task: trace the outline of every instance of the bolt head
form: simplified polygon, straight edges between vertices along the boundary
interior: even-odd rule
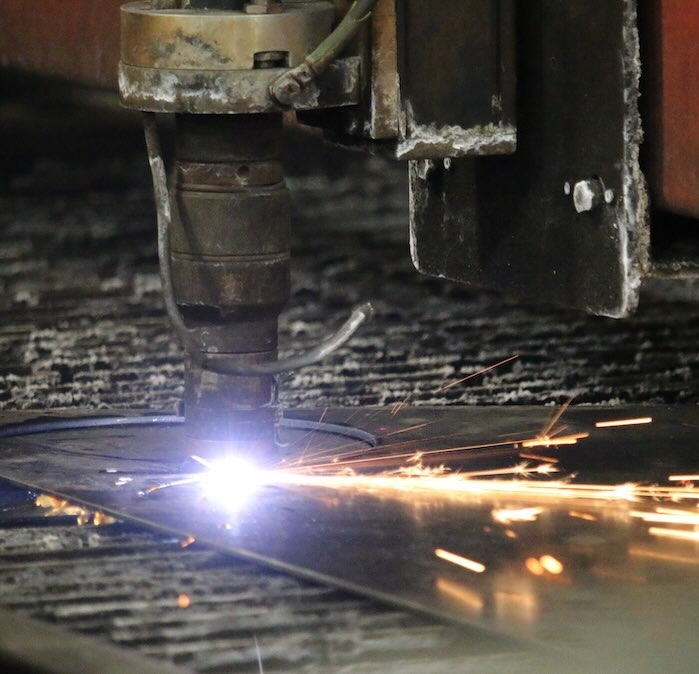
[[[589,212],[600,205],[602,200],[602,188],[599,180],[583,180],[578,182],[574,185],[573,192],[573,200],[575,209],[578,213]]]
[[[570,182],[566,181],[564,184],[563,189],[564,194],[566,195],[570,195],[571,193],[571,186]]]
[[[301,92],[301,86],[296,80],[289,76],[285,76],[271,86],[270,91],[273,99],[283,106],[288,106],[292,104],[294,100]]]
[[[605,203],[610,204],[614,201],[615,197],[615,192],[611,189],[606,189],[604,192],[604,199]]]

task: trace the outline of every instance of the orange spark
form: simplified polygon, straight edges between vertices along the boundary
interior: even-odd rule
[[[196,483],[200,481],[201,477],[193,477],[173,481],[168,483],[159,484],[150,486],[143,490],[143,494],[148,495],[160,491],[174,487],[187,485]],[[200,457],[192,456],[191,458],[205,466],[210,467],[209,463]]]
[[[183,550],[184,549],[195,543],[196,539],[193,535],[189,535],[180,542],[180,546]]]
[[[543,567],[538,559],[534,557],[530,557],[525,560],[525,566],[529,572],[534,575],[539,576],[543,575],[545,571]]]
[[[504,524],[509,524],[513,522],[532,522],[537,520],[539,515],[543,512],[543,508],[539,507],[523,508],[505,508],[493,509],[491,513],[494,520]]]
[[[93,522],[94,526],[100,526],[112,524],[118,521],[114,517],[101,512],[102,511],[96,511],[93,516]]]
[[[640,417],[638,418],[633,418],[601,421],[595,422],[595,428],[609,428],[618,427],[647,424],[652,423],[652,417]]]
[[[547,447],[553,447],[563,445],[576,445],[578,440],[589,437],[589,433],[578,433],[561,436],[557,435],[567,428],[566,426],[553,430],[556,424],[572,402],[574,396],[570,396],[560,408],[556,410],[537,436],[523,441],[520,445],[524,448]]]
[[[587,521],[596,521],[597,517],[593,514],[572,510],[568,512],[570,517],[576,518]]]
[[[548,474],[553,472],[557,472],[557,468],[550,464],[542,464],[535,466],[530,466],[524,462],[508,468],[504,468],[478,471],[473,471],[460,473],[461,476],[468,479],[478,477],[485,477],[499,475],[525,476],[537,473],[540,474]]]
[[[82,506],[78,506],[64,499],[58,497],[45,494],[39,494],[35,500],[35,505],[49,510],[45,516],[75,516],[79,517],[84,515],[88,512]]]
[[[189,596],[185,593],[179,593],[177,602],[180,609],[184,609],[189,608],[191,604],[191,600]]]
[[[505,495],[511,498],[544,499],[559,502],[566,500],[619,501],[632,502],[647,498],[658,500],[688,500],[699,501],[699,489],[687,487],[676,487],[641,485],[635,483],[615,484],[596,484],[574,483],[569,480],[544,480],[532,482],[520,479],[474,479],[466,474],[451,472],[443,466],[437,469],[416,465],[397,471],[392,471],[371,475],[360,475],[347,470],[331,474],[314,474],[284,471],[273,471],[268,475],[270,482],[299,486],[312,486],[324,488],[369,490],[373,493],[381,492],[387,495],[394,494],[398,496],[405,493],[432,495],[438,498],[464,496],[488,496]],[[516,467],[510,471],[514,477],[521,477],[521,469]]]
[[[544,456],[542,455],[527,453],[520,453],[519,455],[521,458],[540,461],[548,463],[555,463],[560,462],[558,458]]]
[[[660,513],[680,515],[684,515],[690,512],[694,513],[696,511],[688,511],[685,509],[671,508],[659,506],[655,508],[656,512]]]
[[[564,569],[564,565],[556,558],[551,555],[542,555],[539,559],[540,564],[544,570],[553,575],[560,575]]]
[[[554,575],[559,575],[563,572],[564,568],[563,564],[557,559],[551,555],[546,554],[538,558],[530,557],[525,560],[525,566],[529,572],[536,576],[541,576],[547,573]]]
[[[316,464],[311,464],[308,468],[315,469],[329,467],[335,468],[339,465],[345,467],[356,464],[367,464],[379,461],[396,461],[400,459],[411,459],[417,453],[413,451],[409,453],[391,454],[387,454],[365,458],[357,458],[346,460]],[[421,456],[426,457],[436,455],[442,456],[459,452],[471,451],[481,449],[491,449],[503,447],[511,447],[517,443],[517,440],[513,440],[460,446],[441,449],[423,451],[419,452]],[[414,439],[401,443],[397,443],[389,447],[392,449],[396,447],[420,443],[425,441],[419,439]],[[356,450],[350,454],[366,453],[366,447],[360,450]],[[438,436],[434,439],[449,437],[453,437],[457,434],[452,434],[444,436]]]
[[[83,526],[89,524],[91,518],[90,514],[86,511],[83,512],[77,516],[76,522],[78,526]]]
[[[417,424],[416,425],[405,428],[400,429],[386,434],[382,437],[388,438],[386,437],[391,437],[408,432],[424,428],[432,424],[430,422],[423,423]]]
[[[549,438],[552,431],[558,421],[573,401],[573,396],[570,396],[556,412],[552,416],[548,423],[544,427],[538,437],[545,438]]]
[[[310,448],[310,446],[314,432],[311,430],[301,437],[295,444],[299,445],[308,439],[306,446],[301,454],[300,458],[297,460],[301,463],[303,463],[306,453]],[[325,418],[328,411],[327,405],[323,410],[318,420],[317,424],[322,424]]]
[[[116,518],[98,511],[93,512],[82,506],[76,505],[67,500],[58,497],[45,494],[39,494],[35,500],[35,505],[49,510],[44,516],[75,516],[77,525],[82,526],[92,523],[95,526],[99,526],[112,524],[116,522]]]
[[[549,447],[563,445],[572,445],[577,444],[578,440],[589,437],[589,433],[585,432],[584,432],[562,436],[553,437],[549,435],[541,435],[531,439],[523,441],[520,445],[524,448]]]
[[[391,411],[391,416],[396,416],[400,411],[407,403],[409,397],[407,397],[402,401],[393,405]]]
[[[650,527],[648,531],[650,535],[660,537],[671,538],[690,541],[699,542],[699,531],[690,531],[668,528]]]
[[[291,463],[289,467],[314,468],[321,468],[342,462],[343,466],[349,463],[370,461],[393,460],[412,457],[414,453],[388,454],[370,458],[356,458],[350,461],[351,456],[364,455],[373,450],[379,450],[382,446],[368,448],[360,441],[354,440],[339,447],[329,447],[310,454],[306,454],[303,466],[298,458]],[[400,448],[406,448],[412,445],[422,445],[425,441],[419,437],[404,441],[392,443],[382,448],[394,450]],[[458,432],[431,437],[431,440],[441,440],[448,439],[458,436]],[[353,446],[355,449],[328,457],[323,455]],[[310,463],[309,459],[316,457],[319,461],[322,456],[323,463]],[[433,453],[439,453],[444,450],[433,450]]]
[[[699,525],[699,512],[693,511],[682,511],[672,510],[668,512],[662,512],[662,508],[655,512],[635,511],[630,512],[631,517],[641,519],[646,522],[651,522],[669,524],[675,524],[695,526]]]
[[[518,358],[520,355],[513,355],[494,364],[472,373],[462,378],[449,383],[434,390],[433,393],[440,393],[462,383],[510,362]]]
[[[486,570],[486,566],[481,563],[464,557],[437,547],[434,552],[435,556],[445,561],[449,562],[476,573],[482,573]]]

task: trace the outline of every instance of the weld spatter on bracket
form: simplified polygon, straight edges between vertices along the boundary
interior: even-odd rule
[[[457,125],[418,124],[415,119],[411,104],[407,102],[401,125],[401,137],[396,148],[396,157],[402,160],[431,158],[510,154],[515,152],[517,145],[517,130],[514,125],[507,123],[492,123],[465,128]]]

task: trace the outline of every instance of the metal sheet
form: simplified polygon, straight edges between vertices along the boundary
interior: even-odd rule
[[[552,302],[607,316],[622,317],[635,309],[640,280],[648,265],[648,224],[644,182],[639,166],[640,117],[637,110],[639,65],[635,2],[628,0],[592,4],[581,0],[574,2],[530,2],[517,4],[517,152],[510,156],[457,159],[449,162],[411,162],[411,249],[415,266],[424,273],[497,290],[538,303]],[[589,185],[597,190],[588,210],[576,211],[575,192]]]
[[[513,153],[517,146],[517,131],[515,119],[515,3],[510,0],[443,0],[437,4],[411,0],[396,3],[398,42],[398,63],[401,105],[401,130],[396,152],[397,159],[418,159]]]
[[[158,528],[190,535],[237,555],[399,605],[437,615],[530,642],[548,652],[551,671],[594,671],[691,672],[699,652],[694,635],[699,618],[699,553],[695,539],[696,491],[684,487],[670,499],[651,489],[652,498],[627,499],[654,484],[667,484],[669,474],[696,472],[699,419],[695,407],[571,408],[555,426],[558,440],[541,439],[548,415],[542,408],[490,408],[374,410],[326,412],[325,418],[337,422],[347,421],[384,435],[384,446],[369,451],[387,458],[353,466],[374,472],[402,463],[419,449],[427,465],[455,458],[462,471],[504,470],[522,462],[521,453],[551,457],[567,479],[559,483],[552,495],[531,491],[519,496],[494,489],[454,492],[445,480],[443,491],[391,489],[377,481],[352,487],[267,485],[227,508],[202,491],[201,483],[174,487],[143,497],[138,494],[154,480],[165,481],[181,470],[192,448],[183,446],[178,427],[82,431],[2,440],[2,477],[89,503]],[[625,484],[611,501],[611,491],[599,492],[594,500],[567,496],[567,483]],[[439,548],[484,565],[483,572],[462,568],[434,555]],[[597,429],[595,421],[650,416],[652,423]],[[295,442],[308,463],[318,446],[309,453],[308,435]],[[544,484],[553,478],[535,474],[529,482],[522,476],[510,484]],[[481,445],[494,446],[430,455],[428,451]],[[637,513],[664,515],[665,522],[646,521]],[[659,535],[659,529],[687,532],[682,538]],[[527,518],[510,511],[534,507]],[[690,519],[668,524],[679,511]],[[525,447],[524,441],[538,438],[539,446]],[[577,444],[564,444],[572,436],[577,436]]]

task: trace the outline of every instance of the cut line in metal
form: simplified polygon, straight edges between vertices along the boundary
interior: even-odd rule
[[[185,423],[185,417],[173,415],[154,415],[152,416],[78,417],[66,419],[55,419],[48,421],[31,421],[0,426],[0,439],[71,430],[143,426],[179,425]],[[366,443],[370,447],[375,447],[378,439],[372,434],[359,428],[326,422],[284,417],[278,422],[281,428],[314,432],[343,436],[353,440]]]

